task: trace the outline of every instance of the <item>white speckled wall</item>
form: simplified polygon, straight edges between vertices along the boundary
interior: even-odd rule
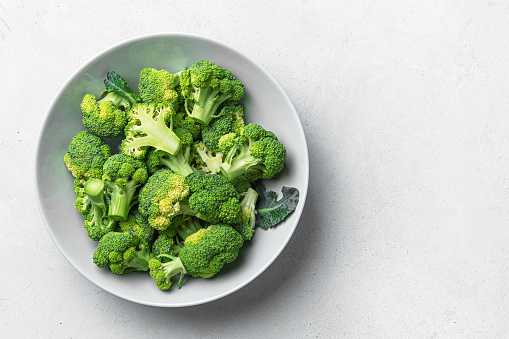
[[[101,1],[71,2],[40,0],[36,2],[0,0],[0,97],[3,128],[0,138],[0,232],[3,236],[0,251],[0,338],[148,338],[152,337],[209,338],[504,338],[509,336],[509,32],[509,3],[502,1],[428,1],[424,3],[404,1],[210,1],[206,3],[194,1]],[[256,59],[279,81],[295,105],[306,134],[311,159],[309,196],[299,225],[285,250],[269,269],[240,291],[214,302],[190,308],[165,309],[142,306],[115,297],[92,284],[68,263],[52,242],[40,216],[34,191],[33,162],[39,130],[51,101],[69,76],[95,54],[127,38],[158,32],[188,32],[223,41]]]

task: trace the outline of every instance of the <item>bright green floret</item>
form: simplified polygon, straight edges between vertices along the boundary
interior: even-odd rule
[[[131,231],[135,233],[145,240],[147,243],[151,243],[154,239],[156,234],[156,230],[150,226],[147,219],[135,208],[131,208],[131,210],[126,220],[119,222],[119,227],[122,232],[126,232]]]
[[[135,195],[139,186],[145,183],[148,177],[147,169],[145,163],[139,160],[124,154],[115,154],[106,161],[103,168],[103,179],[106,185],[106,191],[109,202],[109,209],[108,214],[110,218],[117,220],[126,220],[132,205],[136,202]]]
[[[181,149],[174,155],[170,154],[161,150],[155,149],[148,150],[146,162],[149,172],[153,173],[159,169],[164,168],[168,168],[174,172],[186,177],[194,172],[190,162],[191,162],[191,158],[190,153],[193,140],[191,133],[184,129],[174,129],[181,142]]]
[[[107,212],[107,205],[105,199],[104,188],[104,184],[102,180],[94,178],[91,178],[84,183],[83,188],[83,195],[78,197],[75,202],[75,207],[84,216],[84,227],[86,230],[88,235],[92,240],[97,241],[103,236],[114,229],[116,225],[116,221],[108,217]]]
[[[172,103],[163,103],[159,104],[147,103],[142,103],[133,107],[130,112],[130,120],[125,129],[125,138],[121,144],[121,152],[139,159],[144,158],[149,147],[161,150],[170,154],[175,155],[180,149],[181,144],[179,138],[173,130],[172,119],[175,113]]]
[[[140,80],[138,85],[139,93],[143,101],[147,103],[156,103],[169,102],[176,107],[178,107],[179,98],[179,94],[176,89],[176,87],[180,82],[179,74],[173,74],[165,70],[159,70],[152,68],[144,68],[139,75]]]
[[[181,84],[181,93],[184,97],[186,101],[184,106],[189,116],[198,122],[204,125],[208,125],[213,118],[218,116],[218,109],[220,105],[228,100],[240,100],[244,94],[244,87],[242,83],[235,78],[231,71],[225,69],[220,66],[208,61],[200,60],[189,68],[183,70],[180,74]],[[190,110],[190,103],[194,106]]]
[[[242,236],[244,240],[249,240],[253,237],[255,230],[255,222],[256,204],[258,197],[258,193],[254,189],[250,188],[247,191],[241,201],[242,213],[241,219],[240,223],[231,226]]]
[[[175,129],[184,129],[191,133],[193,140],[201,139],[201,135],[203,126],[187,115],[186,111],[180,111],[176,113],[176,114],[173,120]]]
[[[244,240],[240,234],[228,225],[222,224],[218,224],[204,228],[193,234],[187,237],[181,250],[178,255],[188,274],[194,277],[210,278],[219,272],[225,264],[230,263],[236,259]]]
[[[242,105],[233,104],[225,106],[222,110],[219,117],[211,121],[209,125],[203,127],[202,136],[203,142],[207,148],[213,151],[218,151],[220,150],[218,145],[221,138],[226,135],[229,134],[236,137],[240,136],[241,132],[244,127],[244,121],[243,116],[244,114]]]
[[[240,220],[241,212],[241,208],[239,198],[239,194],[228,180],[219,174],[213,174],[193,173],[185,179],[189,186],[191,193],[188,201],[190,209],[195,212],[195,216],[203,220],[214,223],[235,223]]]
[[[162,290],[168,290],[172,285],[171,279],[173,276],[180,275],[180,278],[177,284],[179,288],[182,286],[183,280],[187,272],[182,263],[179,257],[176,257],[172,255],[162,254],[157,257],[150,260],[149,262],[150,274],[152,278],[155,282],[158,288]]]
[[[162,254],[177,255],[181,249],[181,245],[177,241],[177,233],[175,229],[170,228],[162,232],[161,232],[152,245],[152,252],[155,257]]]
[[[243,176],[250,180],[265,179],[269,179],[278,173],[283,169],[286,158],[286,150],[284,146],[271,131],[266,131],[262,126],[252,123],[245,126],[240,137],[236,138],[230,144],[230,148],[224,146],[222,151],[227,151],[220,168],[223,175],[230,180]]]
[[[64,156],[64,161],[67,167],[74,177],[80,179],[101,178],[103,173],[103,166],[105,162],[111,155],[111,148],[99,137],[88,131],[79,131],[72,139]]]
[[[149,261],[153,258],[148,245],[143,239],[134,233],[130,232],[126,233],[118,232],[109,232],[102,237],[99,241],[98,246],[93,255],[93,261],[98,267],[103,268],[109,267],[111,271],[116,274],[126,274],[135,271],[145,271],[149,270]]]
[[[189,194],[189,186],[182,175],[175,173],[168,169],[161,169],[152,174],[140,191],[138,199],[139,201],[139,211],[147,218],[150,225],[154,228],[161,231],[167,229],[170,225],[173,217],[179,213],[184,214],[181,210],[181,205],[187,205],[183,200],[187,198]]]

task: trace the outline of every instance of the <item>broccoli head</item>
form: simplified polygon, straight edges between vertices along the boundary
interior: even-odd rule
[[[93,261],[98,267],[103,268],[109,267],[112,273],[119,274],[126,274],[135,271],[145,271],[149,270],[149,261],[153,258],[148,245],[141,237],[132,232],[112,232],[107,233],[99,240],[98,245],[93,254]]]
[[[144,158],[149,147],[152,147],[174,155],[180,150],[181,143],[179,138],[173,130],[172,120],[175,114],[175,111],[172,104],[168,102],[158,104],[150,103],[138,104],[132,108],[129,114],[130,120],[125,128],[125,138],[122,142],[120,148],[121,152],[139,159]]]
[[[218,145],[221,138],[228,134],[235,137],[240,135],[244,126],[243,111],[243,106],[236,104],[232,104],[224,107],[221,110],[220,116],[215,119],[208,125],[203,127],[202,136],[203,142],[208,149],[215,151],[219,151],[219,147]]]
[[[110,204],[108,214],[110,218],[117,220],[126,220],[129,213],[130,209],[135,202],[134,198],[138,187],[146,182],[148,175],[145,163],[139,160],[124,154],[116,154],[108,158],[104,164],[103,171],[103,179],[106,185],[106,191]]]
[[[179,257],[167,254],[163,254],[151,259],[149,262],[150,274],[152,278],[155,282],[158,288],[162,290],[168,290],[172,285],[171,278],[176,275],[180,273],[180,278],[177,285],[180,288],[182,285],[184,277],[187,272],[181,261]]]
[[[152,174],[147,181],[145,185],[141,188],[138,199],[139,203],[139,211],[147,218],[150,225],[157,230],[161,231],[166,229],[170,226],[172,218],[178,214],[184,214],[182,205],[188,205],[182,201],[189,196],[189,186],[182,175],[175,173],[168,169],[160,169]]]
[[[217,116],[217,111],[221,104],[229,100],[240,100],[244,94],[244,87],[242,83],[233,76],[232,72],[220,66],[208,61],[200,60],[180,73],[180,81],[181,93],[185,99],[184,106],[189,116],[198,122],[204,125],[208,125],[211,120]],[[189,105],[190,101],[193,105],[191,112]]]
[[[271,131],[267,131],[261,126],[254,123],[250,123],[244,127],[239,137],[227,142],[220,143],[220,147],[226,154],[220,167],[222,174],[231,181],[240,176],[244,176],[248,179],[253,181],[261,178],[266,179],[270,179],[282,170],[286,159],[286,150],[284,146]]]
[[[170,102],[173,106],[178,107],[179,98],[179,94],[176,89],[176,87],[180,81],[178,74],[173,74],[164,69],[160,70],[152,68],[143,68],[139,75],[139,82],[138,89],[143,102],[150,103],[155,103]]]
[[[64,161],[67,167],[74,177],[80,179],[101,178],[103,173],[103,166],[105,162],[111,155],[111,148],[99,137],[88,131],[79,131],[72,139],[64,156]]]
[[[190,209],[194,211],[194,215],[203,220],[214,223],[235,223],[239,221],[242,213],[239,198],[239,194],[231,183],[224,177],[218,174],[193,173],[186,178],[186,181],[189,186],[191,193],[188,202]]]
[[[178,254],[188,274],[194,277],[210,278],[220,271],[224,265],[233,261],[237,258],[239,251],[243,244],[243,239],[241,235],[230,226],[225,224],[216,224],[202,229],[187,237],[182,248]]]
[[[169,228],[163,232],[159,232],[159,236],[156,239],[152,245],[152,252],[155,257],[161,254],[178,255],[181,248],[180,244],[177,241],[177,233],[175,229]]]
[[[184,129],[188,131],[192,136],[194,141],[202,137],[201,136],[203,125],[199,124],[195,120],[188,116],[186,112],[179,111],[175,114],[175,118],[173,120],[175,130],[176,129]]]

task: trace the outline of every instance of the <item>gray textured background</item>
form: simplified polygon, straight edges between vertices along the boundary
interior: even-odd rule
[[[0,137],[0,225],[3,238],[0,248],[0,338],[115,338],[120,337],[233,338],[246,337],[303,338],[503,338],[509,335],[508,287],[509,231],[509,5],[503,1],[428,1],[423,4],[406,1],[207,1],[109,1],[66,2],[43,0],[35,2],[0,0],[0,92],[3,127]],[[210,304],[190,308],[163,309],[137,305],[108,294],[85,279],[63,257],[50,239],[40,216],[34,192],[33,161],[37,135],[51,101],[68,77],[87,60],[111,45],[135,36],[157,32],[189,32],[220,40],[252,56],[277,78],[295,105],[307,135],[311,164],[309,195],[301,221],[286,249],[268,270],[242,290]]]

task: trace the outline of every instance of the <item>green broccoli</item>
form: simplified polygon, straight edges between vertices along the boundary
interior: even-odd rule
[[[252,123],[244,127],[240,136],[230,143],[223,140],[220,147],[226,154],[220,167],[222,174],[231,181],[240,176],[244,176],[248,179],[253,181],[261,178],[268,179],[272,178],[275,174],[279,173],[283,168],[286,157],[286,150],[284,146],[271,131],[266,131],[262,126]],[[229,144],[230,149],[224,144]]]
[[[152,245],[152,252],[155,257],[161,254],[178,255],[181,248],[181,246],[177,241],[177,230],[169,227],[166,231],[159,232],[159,236],[158,236]]]
[[[203,220],[214,223],[235,223],[239,221],[242,213],[239,198],[239,194],[228,180],[219,174],[213,174],[193,173],[186,178],[186,181],[189,186],[191,192],[188,201],[190,210],[189,215],[194,215]]]
[[[171,278],[176,275],[180,273],[180,278],[177,284],[179,288],[182,286],[183,280],[187,272],[181,261],[179,257],[167,254],[162,254],[154,258],[149,261],[150,274],[152,278],[155,282],[158,288],[162,290],[168,290],[172,285]]]
[[[111,148],[99,137],[88,131],[79,131],[72,139],[64,156],[64,161],[67,167],[74,177],[80,179],[101,178],[103,173],[103,166],[105,162],[111,155]]]
[[[99,240],[98,245],[93,254],[93,261],[98,267],[103,268],[109,267],[112,273],[117,274],[126,274],[135,271],[149,271],[149,261],[153,258],[148,245],[141,237],[132,232],[112,232],[107,233]]]
[[[171,220],[177,213],[184,214],[181,210],[182,201],[188,197],[189,193],[189,186],[182,175],[175,173],[168,169],[160,169],[152,174],[149,178],[146,183],[141,189],[138,197],[140,213],[147,217],[150,225],[157,230],[161,231],[166,229],[170,226]]]
[[[202,140],[207,148],[213,151],[219,151],[218,145],[221,138],[228,134],[232,134],[234,136],[240,136],[240,135],[245,124],[243,117],[244,114],[242,105],[232,104],[224,107],[221,111],[220,116],[213,120],[211,122],[208,126],[203,126],[202,136]]]
[[[95,178],[91,178],[84,183],[83,188],[83,193],[76,199],[75,204],[76,209],[81,213],[84,218],[84,227],[87,231],[87,235],[94,241],[98,241],[101,237],[115,228],[116,224],[115,220],[108,217],[107,212],[107,206],[105,201],[104,184],[102,180]]]
[[[243,239],[241,235],[230,226],[225,224],[216,224],[202,229],[187,237],[182,248],[179,253],[179,257],[188,274],[194,277],[210,278],[220,271],[224,265],[233,261],[237,258],[239,251],[243,244]]]
[[[131,119],[125,128],[125,138],[121,143],[121,152],[139,159],[144,158],[149,147],[153,147],[174,155],[180,150],[181,143],[179,138],[173,130],[173,125],[172,121],[175,111],[172,104],[166,102],[161,104],[147,103],[139,104],[133,107],[130,112]]]
[[[216,113],[221,104],[229,100],[240,100],[244,94],[244,87],[242,83],[234,77],[231,71],[225,69],[220,66],[208,61],[201,60],[192,65],[191,67],[184,70],[180,73],[180,80],[181,92],[185,99],[184,106],[189,116],[198,122],[204,125],[208,125],[213,118],[217,117]],[[189,110],[189,101],[194,104],[191,113]]]
[[[95,95],[91,94],[86,94],[83,99],[81,105],[81,110],[83,114],[83,125],[93,133],[101,137],[109,137],[113,138],[121,136],[127,123],[127,116],[126,112],[133,106],[142,100],[127,84],[123,78],[114,72],[109,72],[105,81],[106,89],[101,93],[97,99]]]
[[[201,139],[201,135],[203,126],[187,115],[186,111],[182,112],[180,111],[175,114],[173,121],[175,129],[184,129],[191,133],[193,140]]]
[[[190,157],[191,145],[193,142],[193,138],[190,132],[184,129],[176,129],[174,130],[181,142],[181,149],[174,155],[170,154],[161,150],[156,149],[152,149],[148,151],[146,160],[148,171],[152,173],[162,168],[166,167],[170,169],[174,172],[186,177],[194,172],[194,171],[190,163],[191,159]]]
[[[184,240],[189,236],[201,229],[202,229],[202,226],[199,219],[197,217],[189,216],[184,216],[186,217],[182,218],[182,222],[180,222],[176,223],[175,220],[177,217],[173,219],[172,226],[174,228],[177,234]]]
[[[148,175],[145,163],[139,160],[124,154],[115,154],[109,158],[104,164],[103,171],[103,179],[106,184],[106,191],[109,202],[109,209],[108,214],[110,218],[117,220],[126,220],[130,210],[135,201],[133,201],[138,187],[146,182]]]
[[[240,223],[231,226],[242,236],[244,240],[250,240],[254,234],[255,230],[255,222],[256,204],[258,197],[258,193],[253,188],[249,188],[246,192],[240,203],[242,208],[242,214]]]
[[[147,243],[151,243],[154,239],[156,234],[156,230],[150,226],[147,219],[136,209],[132,208],[126,220],[119,222],[119,227],[122,232],[126,232],[131,231],[135,233],[145,240]]]
[[[173,106],[178,107],[179,99],[179,94],[176,89],[176,87],[180,82],[179,74],[173,74],[164,69],[160,70],[152,68],[143,68],[139,75],[139,82],[138,89],[143,102],[150,103],[155,103],[170,102]]]

